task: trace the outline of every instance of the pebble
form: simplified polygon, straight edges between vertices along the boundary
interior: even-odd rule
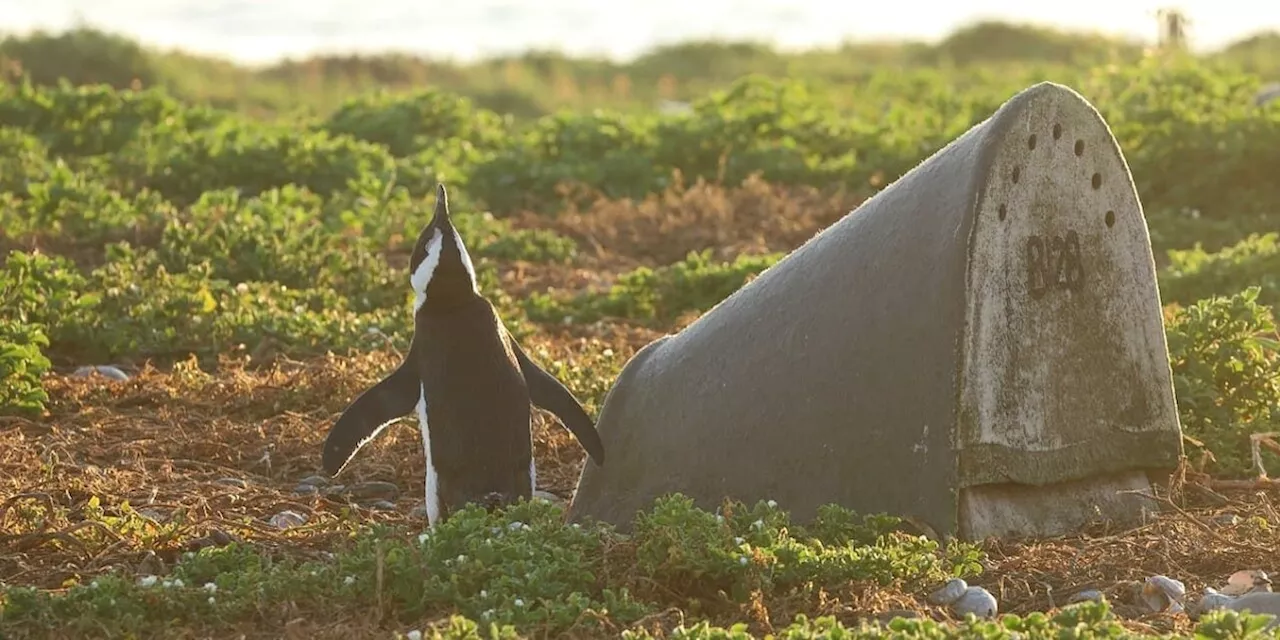
[[[203,548],[210,547],[218,547],[225,546],[234,542],[239,542],[238,538],[217,529],[213,529],[209,535],[193,539],[187,542],[185,546],[188,551],[198,551]]]
[[[294,495],[307,496],[319,494],[319,489],[315,486],[310,484],[299,484],[292,491]]]
[[[393,511],[397,509],[397,507],[394,503],[384,500],[379,500],[370,504],[369,507],[376,510]]]
[[[142,508],[137,511],[138,514],[155,522],[163,522],[166,518],[165,514],[155,509],[149,508]]]
[[[534,490],[532,496],[535,499],[541,499],[556,504],[564,504],[564,499],[552,493],[542,490]]]
[[[383,500],[393,499],[399,494],[399,490],[398,486],[390,482],[378,481],[371,481],[355,484],[347,487],[346,494],[358,500],[378,499]]]
[[[307,520],[305,516],[291,510],[286,510],[272,516],[269,520],[270,523],[280,529],[286,529],[303,525]]]
[[[427,519],[427,513],[425,503],[420,505],[416,506],[410,511],[410,517],[416,518]]]
[[[226,477],[215,480],[215,484],[219,484],[243,489],[247,488],[247,482],[243,479],[231,477]]]
[[[340,495],[345,493],[346,489],[345,485],[338,484],[340,485],[334,485],[327,487],[322,490],[323,495],[327,497],[329,496]]]
[[[135,572],[139,574],[148,575],[160,575],[166,573],[166,565],[162,558],[157,555],[154,551],[147,551],[141,561],[139,561],[135,567]]]
[[[1101,591],[1094,589],[1088,589],[1077,593],[1070,598],[1069,603],[1074,603],[1090,601],[1101,602],[1104,597]]]
[[[1213,519],[1215,523],[1221,526],[1233,526],[1239,524],[1241,520],[1239,516],[1233,513],[1217,514]]]
[[[123,381],[127,381],[130,377],[120,369],[116,367],[108,365],[100,365],[96,366],[84,366],[78,367],[72,375],[74,377],[87,377],[95,373],[114,380]]]
[[[329,484],[329,479],[323,476],[317,475],[311,475],[299,481],[298,485],[319,486],[323,486]]]

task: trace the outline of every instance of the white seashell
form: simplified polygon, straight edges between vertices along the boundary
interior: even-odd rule
[[[1157,575],[1146,578],[1141,591],[1142,598],[1150,610],[1157,612],[1167,611],[1173,613],[1182,612],[1184,608],[1185,596],[1185,587],[1182,582],[1163,575]]]
[[[293,527],[300,526],[306,522],[306,517],[291,510],[286,510],[272,516],[269,520],[270,523],[280,529],[287,529]]]
[[[965,592],[969,587],[963,579],[957,578],[950,580],[942,587],[929,594],[928,599],[931,603],[941,605],[948,605],[953,603],[963,596]]]
[[[1241,570],[1232,574],[1228,579],[1227,585],[1220,590],[1221,593],[1232,596],[1237,596],[1256,591],[1271,592],[1271,583],[1267,574],[1261,570]]]
[[[984,588],[979,586],[971,586],[966,589],[960,598],[951,605],[952,610],[959,615],[964,616],[971,612],[979,618],[994,618],[998,610],[998,603],[992,594]]]

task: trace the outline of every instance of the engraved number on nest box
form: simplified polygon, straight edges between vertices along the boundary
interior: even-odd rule
[[[1033,299],[1039,299],[1052,288],[1077,290],[1083,281],[1083,269],[1079,236],[1074,230],[1062,235],[1039,236],[1034,234],[1027,238],[1026,246],[1028,289]]]

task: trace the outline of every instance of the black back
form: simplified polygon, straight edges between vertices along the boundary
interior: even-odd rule
[[[485,502],[490,494],[497,494],[502,504],[531,496],[532,439],[530,430],[531,408],[526,382],[506,332],[491,305],[478,295],[468,302],[437,309],[428,303],[417,316],[417,332],[442,338],[423,341],[414,360],[426,392],[430,443],[442,513],[468,502]]]

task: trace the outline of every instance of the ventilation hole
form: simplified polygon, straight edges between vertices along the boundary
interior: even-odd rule
[[[1029,149],[1034,150],[1037,142],[1037,138],[1035,134],[1031,134],[1028,139],[1028,145]]]
[[[1014,183],[1018,183],[1020,176],[1020,167],[1014,167],[1013,169],[1011,178]]]
[[[1074,152],[1076,156],[1082,156],[1084,150],[1085,144],[1083,140],[1076,140],[1074,147]]]
[[[1004,221],[1006,217],[1007,212],[1007,208],[1005,204],[1000,204],[998,208],[998,218],[1000,221]],[[1110,223],[1107,225],[1110,226]]]
[[[1060,139],[1062,132],[1062,128],[1060,124],[1055,124],[1053,127],[1052,133],[1054,140]]]
[[[1114,225],[1115,221],[1115,214],[1113,210],[1108,210],[1105,215],[1105,223],[1108,228],[1110,228]]]
[[[1100,188],[1102,182],[1102,178],[1099,172],[1092,175],[1091,182],[1092,188],[1096,190]]]

